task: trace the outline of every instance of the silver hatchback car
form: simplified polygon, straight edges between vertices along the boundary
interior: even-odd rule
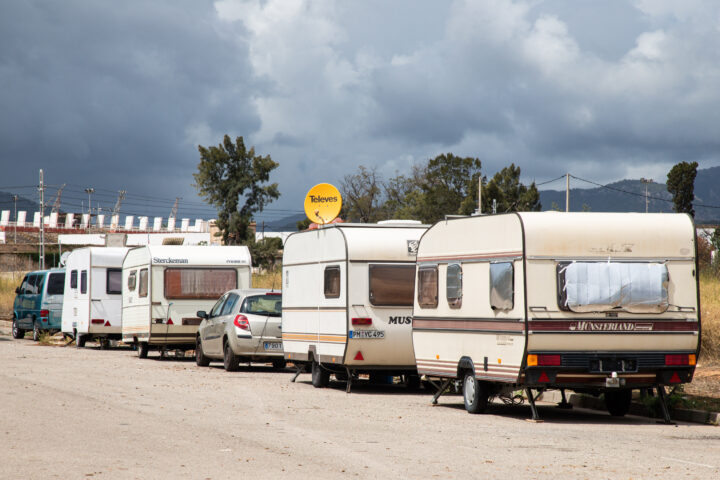
[[[227,371],[237,370],[241,362],[271,362],[276,369],[286,368],[282,345],[281,324],[282,303],[280,292],[262,289],[229,290],[219,299],[210,312],[198,311],[196,315],[202,319],[199,326],[196,344],[196,362],[198,366],[208,366],[212,360],[222,360]]]

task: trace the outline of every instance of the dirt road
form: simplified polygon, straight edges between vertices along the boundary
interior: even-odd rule
[[[431,407],[428,393],[408,393],[397,389],[359,386],[348,396],[340,384],[322,391],[312,387],[307,374],[291,385],[291,372],[274,372],[268,367],[245,368],[231,375],[218,366],[198,369],[192,361],[139,359],[129,349],[107,350],[37,346],[30,340],[17,341],[0,334],[0,390],[2,450],[0,478],[191,478],[195,479],[248,478],[627,478],[718,478],[720,474],[720,431],[717,427],[681,424],[669,427],[641,417],[613,418],[603,413],[581,410],[563,411],[546,404],[539,409],[545,423],[530,423],[528,406],[493,405],[488,415],[469,415],[463,409],[461,396],[442,397],[439,406]]]

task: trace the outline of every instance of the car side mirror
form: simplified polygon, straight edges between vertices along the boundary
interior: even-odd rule
[[[197,311],[196,314],[197,317],[207,319],[208,317],[206,311]]]
[[[21,291],[20,287],[16,287],[15,292],[15,293],[19,295],[20,293],[21,295]]]

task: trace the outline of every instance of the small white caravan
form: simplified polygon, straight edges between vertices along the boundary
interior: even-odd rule
[[[538,418],[532,391],[554,388],[567,389],[604,394],[608,412],[620,417],[629,410],[632,389],[656,387],[664,407],[664,386],[691,382],[700,346],[700,317],[694,224],[690,216],[679,214],[530,212],[451,219],[434,224],[421,239],[417,259],[417,281],[413,320],[413,344],[419,374],[446,378],[433,403],[452,380],[462,381],[466,409],[473,414],[484,410],[490,396],[507,394],[518,388],[525,388],[534,418]]]
[[[67,257],[65,266],[66,270],[62,322],[62,333],[74,336],[77,347],[83,347],[87,340],[99,339],[101,348],[107,348],[110,340],[119,340],[121,336],[121,310],[122,298],[121,291],[122,263],[128,249],[123,247],[87,247],[74,250]]]
[[[202,310],[209,311],[215,303],[226,291],[234,289],[246,289],[251,287],[251,259],[249,249],[245,246],[149,246],[129,250],[123,263],[122,284],[123,299],[122,314],[123,320],[122,337],[124,342],[136,344],[140,358],[146,358],[149,348],[158,348],[163,355],[167,349],[190,350],[195,348],[198,327],[201,321],[196,312]]]
[[[282,330],[283,346],[286,359],[301,367],[311,367],[313,385],[320,387],[327,385],[331,372],[339,379],[348,379],[348,391],[355,374],[384,372],[391,375],[416,375],[411,334],[412,310],[417,242],[427,227],[416,222],[390,221],[379,224],[334,224],[290,235],[285,242],[283,260],[283,303]]]

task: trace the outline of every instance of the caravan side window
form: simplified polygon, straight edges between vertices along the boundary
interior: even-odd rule
[[[369,267],[369,297],[371,305],[380,306],[406,306],[411,307],[413,303],[413,299],[415,278],[415,265],[385,265],[371,264]]]
[[[82,294],[86,294],[87,292],[87,270],[82,270],[81,273],[80,278],[80,293]]]
[[[500,262],[496,263],[490,263],[490,302],[492,310],[512,310],[514,306],[514,268],[512,262]]]
[[[452,308],[460,308],[462,303],[462,268],[460,264],[450,264],[447,266],[446,279],[446,294],[448,305]]]
[[[438,304],[438,266],[431,266],[429,267],[420,267],[418,270],[418,302],[421,308],[436,308]]]
[[[70,273],[70,288],[73,289],[77,289],[78,285],[78,279],[77,270],[72,270]]]
[[[325,268],[324,275],[324,290],[325,298],[339,298],[340,294],[340,266],[329,266]]]
[[[122,269],[107,269],[106,274],[106,294],[121,294],[122,278]]]
[[[140,270],[139,276],[139,280],[138,293],[139,297],[148,297],[148,269],[146,268]]]
[[[129,291],[134,291],[136,287],[137,281],[137,270],[132,270],[128,276],[127,284]]]

